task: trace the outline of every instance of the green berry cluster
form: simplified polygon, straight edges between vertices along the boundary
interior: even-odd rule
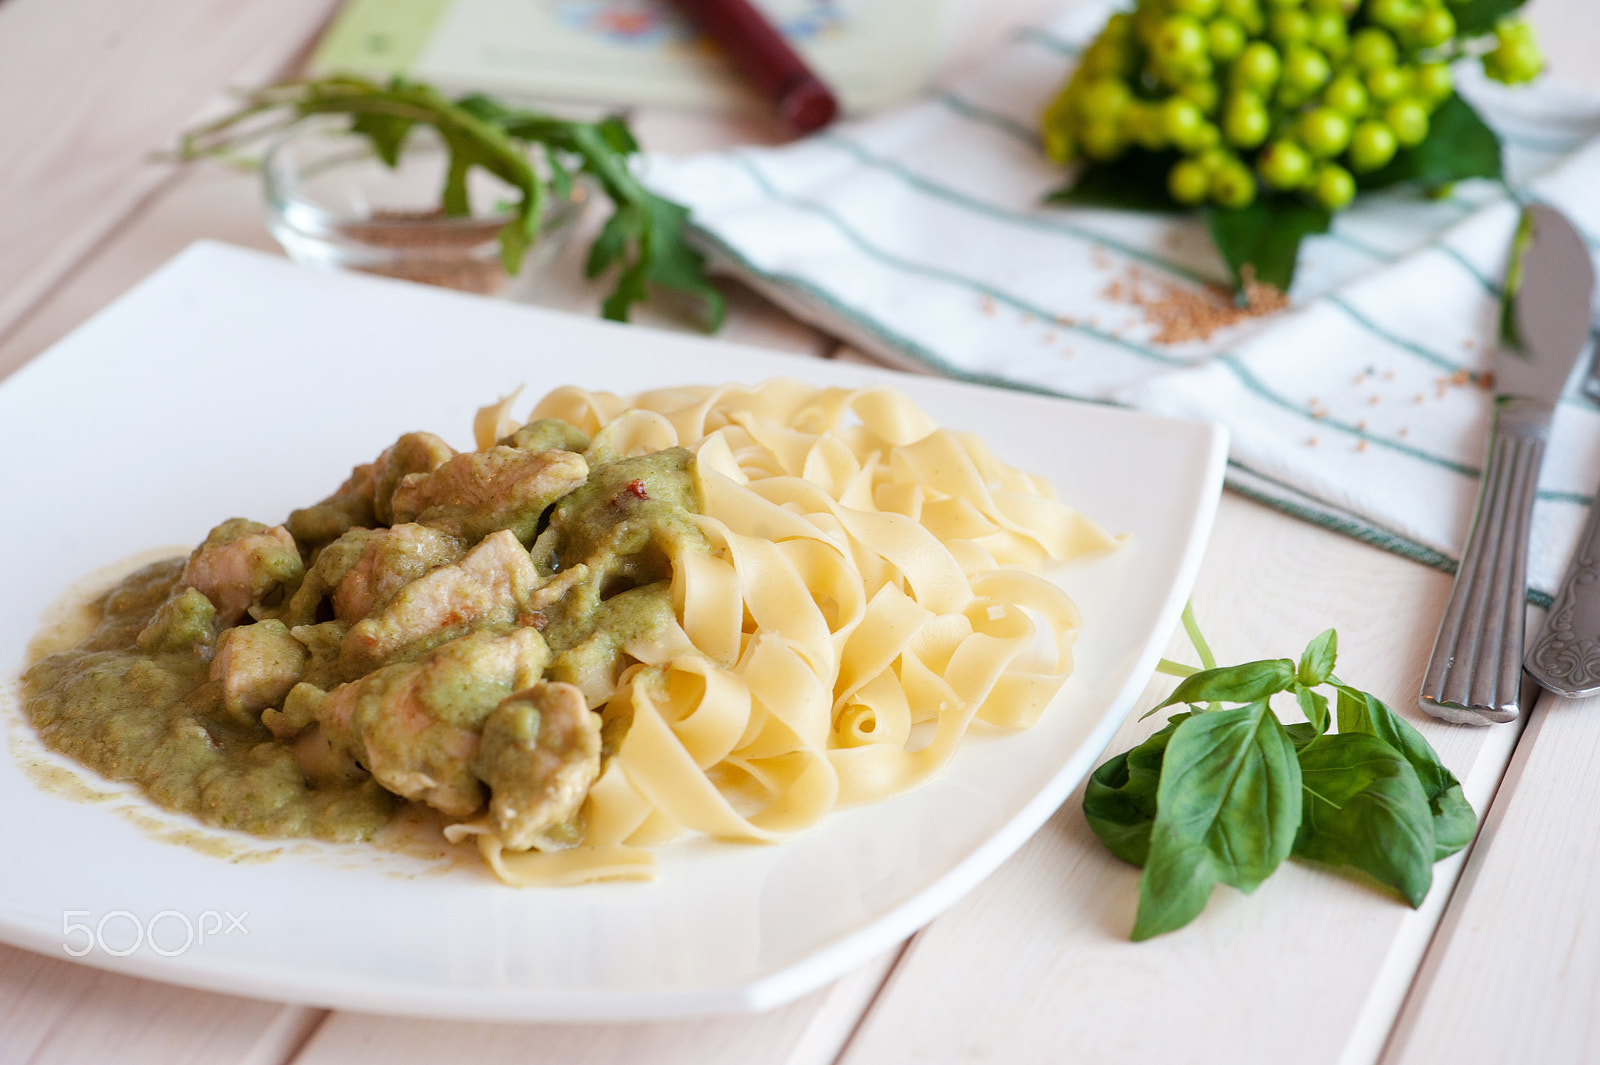
[[[1181,205],[1209,202],[1234,209],[1250,205],[1263,190],[1296,193],[1331,211],[1343,209],[1356,195],[1356,174],[1380,170],[1401,150],[1426,139],[1432,114],[1454,91],[1451,60],[1478,53],[1488,76],[1509,84],[1529,81],[1543,69],[1543,59],[1526,23],[1507,20],[1496,29],[1492,43],[1461,39],[1451,7],[1466,0],[1138,0],[1135,10],[1113,15],[1042,119],[1046,151],[1057,161],[1111,162],[1132,148],[1177,155],[1167,174],[1168,192]]]

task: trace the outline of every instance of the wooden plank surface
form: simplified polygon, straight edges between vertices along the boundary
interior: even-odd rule
[[[1081,789],[1027,846],[967,899],[918,935],[849,1048],[843,1065],[894,1065],[936,1061],[1055,1064],[1070,1050],[1071,1060],[1279,1065],[1371,1061],[1376,1057],[1447,897],[1460,856],[1435,867],[1435,887],[1419,912],[1343,878],[1290,862],[1250,897],[1219,887],[1205,913],[1187,928],[1142,944],[1127,942],[1136,907],[1138,870],[1115,859],[1095,840],[1081,814]],[[1419,727],[1463,780],[1469,798],[1480,812],[1501,777],[1516,730],[1467,729],[1433,722],[1414,709],[1435,620],[1450,587],[1448,577],[1227,495],[1192,602],[1221,663],[1297,653],[1307,640],[1329,624],[1340,630],[1339,675],[1376,692]],[[1123,751],[1160,725],[1156,718],[1127,724],[1110,747]],[[1195,657],[1179,636],[1168,655],[1191,663]],[[1143,705],[1153,705],[1172,683],[1158,678]]]
[[[222,106],[225,87],[254,85],[272,79],[293,59],[336,4],[336,0],[5,0],[0,6],[0,138],[0,312],[1,338],[142,201],[170,177],[170,166],[150,161],[150,153],[172,147],[176,135],[210,107]]]
[[[1463,875],[1461,887],[1423,967],[1384,1061],[1389,1065],[1415,1065],[1440,1061],[1469,1065],[1524,1061],[1563,1065],[1600,1061],[1600,800],[1600,696],[1577,700],[1546,695],[1537,706],[1501,787],[1501,794]]]

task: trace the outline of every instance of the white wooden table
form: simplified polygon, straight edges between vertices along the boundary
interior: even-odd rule
[[[1330,623],[1340,629],[1341,671],[1408,713],[1459,776],[1484,825],[1472,849],[1438,866],[1433,892],[1416,912],[1345,880],[1290,864],[1248,900],[1223,888],[1192,927],[1145,944],[1128,943],[1138,876],[1093,840],[1074,798],[988,882],[897,950],[826,988],[766,1015],[669,1023],[567,1026],[484,1025],[386,1018],[207,994],[109,974],[0,946],[0,1063],[178,1063],[495,1062],[893,1065],[902,1062],[1456,1062],[1600,1062],[1600,704],[1543,697],[1525,724],[1480,730],[1436,724],[1411,708],[1449,582],[1447,576],[1228,495],[1192,600],[1223,661],[1289,653]],[[177,170],[148,160],[150,150],[224,103],[223,87],[255,85],[294,68],[335,5],[330,0],[0,0],[0,377],[33,357],[195,238],[209,237],[270,250],[253,179],[215,166]],[[1528,9],[1560,76],[1600,86],[1600,32],[1589,0],[1535,0]],[[643,110],[632,117],[646,145],[672,151],[778,138],[768,122]],[[733,289],[727,337],[825,357],[856,357],[748,293]],[[1055,7],[1043,0],[987,0],[966,4],[946,73],[982,55],[1012,24]],[[592,314],[599,292],[576,281],[551,292],[551,303]],[[1130,722],[1112,743],[1123,750],[1155,724]]]

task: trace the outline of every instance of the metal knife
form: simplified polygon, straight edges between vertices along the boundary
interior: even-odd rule
[[[1425,712],[1451,722],[1478,724],[1513,720],[1518,716],[1526,600],[1526,558],[1534,496],[1554,406],[1588,337],[1594,280],[1593,264],[1583,238],[1557,210],[1541,203],[1525,208],[1507,277],[1509,303],[1504,342],[1494,370],[1497,391],[1488,452],[1472,525],[1425,675],[1419,702]]]

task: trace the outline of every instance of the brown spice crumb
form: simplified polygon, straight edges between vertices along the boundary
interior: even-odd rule
[[[992,316],[996,313],[995,303],[991,297],[984,295],[980,301],[980,308],[983,314],[988,316]]]
[[[1310,436],[1306,442],[1307,446],[1314,447],[1318,445],[1318,438],[1315,436]]]
[[[1469,338],[1463,341],[1463,348],[1468,351],[1473,351],[1476,347],[1476,340]]]
[[[1287,297],[1273,286],[1256,281],[1248,265],[1244,271],[1245,307],[1236,306],[1231,294],[1221,286],[1211,286],[1199,290],[1183,287],[1161,278],[1153,277],[1136,266],[1130,266],[1123,276],[1109,283],[1100,296],[1112,302],[1131,304],[1142,312],[1144,323],[1155,327],[1152,343],[1177,344],[1208,339],[1217,331],[1245,320],[1274,312],[1288,306]]]
[[[1465,369],[1459,369],[1451,375],[1449,380],[1452,385],[1459,386],[1467,384],[1471,379],[1471,374]]]
[[[1395,378],[1395,371],[1391,370],[1388,370],[1383,373],[1382,377],[1384,381],[1393,381]]]
[[[1364,432],[1368,426],[1367,420],[1363,419],[1357,422],[1356,429]]]
[[[1065,358],[1071,358],[1075,356],[1074,350],[1070,348],[1063,349],[1062,356]]]
[[[1425,396],[1421,393],[1417,393],[1414,397],[1413,402],[1418,405],[1424,404]]]
[[[1328,415],[1329,412],[1324,408],[1312,408],[1310,413],[1313,418],[1320,420],[1325,419]]]
[[[1408,436],[1410,430],[1406,427],[1402,427],[1397,430],[1397,435],[1402,438]]]
[[[1023,312],[1021,318],[1021,324],[1026,326],[1033,323],[1035,316],[1029,312]]]
[[[1375,394],[1369,397],[1368,402],[1368,406],[1378,406],[1381,402],[1381,395]]]
[[[1066,315],[1060,315],[1054,320],[1059,324],[1068,328],[1074,328],[1078,323],[1074,317]]]
[[[1364,439],[1357,442],[1355,449],[1358,452],[1365,452],[1368,448],[1368,441]]]
[[[1477,379],[1477,384],[1480,389],[1487,391],[1493,391],[1495,380],[1493,372],[1486,372],[1479,375]]]
[[[1359,386],[1367,380],[1368,375],[1364,372],[1356,374],[1351,383]]]
[[[1053,331],[1047,331],[1044,335],[1044,341],[1048,344],[1053,344],[1057,338],[1057,332]]]

